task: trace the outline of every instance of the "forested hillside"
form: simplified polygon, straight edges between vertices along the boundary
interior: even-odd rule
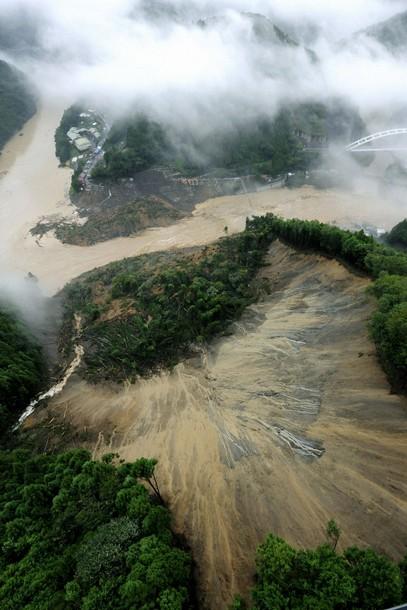
[[[5,62],[0,60],[0,150],[11,136],[13,136],[36,111],[36,105],[34,97],[23,74],[19,71]]]
[[[383,22],[374,25],[359,33],[358,35],[362,34],[372,38],[383,45],[390,51],[396,54],[407,51],[407,11],[404,11]]]
[[[354,233],[314,221],[283,220],[270,214],[247,221],[246,230],[237,236],[223,238],[214,246],[192,254],[158,254],[126,259],[86,274],[65,288],[66,328],[72,323],[74,312],[79,311],[84,319],[84,331],[86,374],[92,380],[108,379],[117,380],[133,379],[152,370],[177,363],[189,350],[192,344],[204,342],[224,331],[229,323],[239,317],[247,305],[257,298],[258,290],[255,280],[256,273],[272,240],[278,237],[297,247],[312,249],[338,259],[358,270],[377,278],[370,291],[377,297],[378,307],[370,323],[371,332],[376,345],[379,358],[395,390],[407,392],[407,256],[403,253],[381,245],[362,232]]]
[[[317,221],[283,220],[270,214],[264,217],[256,218],[247,224],[252,230],[269,232],[297,247],[311,249],[336,258],[375,278],[370,291],[377,299],[378,307],[370,322],[370,332],[376,346],[379,359],[395,391],[407,392],[407,254],[381,245],[371,237],[366,235],[362,231],[354,233],[324,224]]]
[[[204,342],[223,331],[255,297],[256,291],[251,283],[269,243],[269,236],[262,231],[247,231],[235,238],[226,238],[217,245],[201,252],[148,255],[124,260],[93,271],[64,289],[66,326],[70,328],[74,312],[79,311],[84,322],[83,339],[85,346],[86,375],[93,380],[109,379],[117,381],[132,379],[161,367],[174,365],[189,351],[191,344]]]
[[[407,249],[407,219],[404,219],[399,223],[395,226],[392,229],[386,237],[388,243],[396,247]]]
[[[67,609],[102,610],[131,609],[186,610],[191,607],[191,558],[171,532],[170,516],[163,504],[154,471],[156,461],[143,459],[129,465],[113,454],[96,463],[83,449],[54,455],[34,455],[22,449],[0,453],[0,605],[7,610],[40,610]],[[255,278],[273,239],[279,238],[295,246],[328,255],[375,279],[371,289],[379,304],[371,322],[371,331],[382,363],[395,390],[405,391],[407,375],[407,255],[381,245],[362,232],[352,233],[314,221],[283,220],[271,214],[248,220],[244,232],[204,248],[142,256],[114,263],[84,275],[65,289],[65,321],[62,338],[67,346],[73,314],[79,312],[84,323],[81,341],[85,347],[85,373],[92,381],[133,379],[164,367],[170,367],[189,354],[193,345],[199,346],[224,331],[263,290],[273,290]],[[272,534],[258,550],[256,583],[252,595],[252,610],[292,608],[296,610],[377,610],[377,600],[382,608],[404,600],[406,561],[398,566],[376,552],[352,547],[340,553],[335,550],[340,531],[332,522],[328,529],[328,543],[314,550],[296,550]],[[17,327],[6,318],[4,339],[0,347],[7,363],[22,354],[20,344],[11,345]],[[4,385],[10,390],[22,387],[16,373],[16,381]],[[235,599],[234,610],[245,608],[243,600]]]
[[[314,163],[317,155],[313,148],[323,147],[330,141],[352,141],[365,133],[365,126],[358,112],[351,106],[339,100],[333,99],[326,104],[310,102],[296,105],[289,105],[280,111],[272,118],[264,116],[252,121],[237,121],[205,136],[192,130],[174,129],[159,123],[145,115],[137,113],[133,116],[115,123],[106,142],[104,159],[94,168],[93,175],[94,180],[115,180],[132,176],[137,172],[159,165],[166,165],[178,170],[185,175],[197,175],[218,169],[229,175],[266,174],[277,175],[291,171],[305,169]]]
[[[0,435],[15,421],[23,408],[27,407],[34,395],[40,390],[45,378],[45,365],[41,349],[29,334],[27,328],[10,313],[0,309]]]

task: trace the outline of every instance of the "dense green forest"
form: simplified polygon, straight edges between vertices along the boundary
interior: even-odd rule
[[[314,221],[283,220],[270,214],[247,221],[245,231],[233,237],[226,237],[199,253],[149,255],[121,261],[93,271],[67,286],[65,292],[67,329],[75,311],[81,311],[85,320],[83,337],[86,347],[87,376],[94,380],[106,378],[118,381],[137,376],[164,366],[171,366],[179,361],[192,344],[201,343],[222,332],[258,296],[258,287],[254,280],[268,247],[274,238],[279,237],[296,247],[312,249],[336,258],[375,278],[371,291],[377,297],[378,307],[371,320],[370,327],[380,360],[395,391],[407,392],[407,255],[380,244],[362,232],[354,233]]]
[[[9,138],[21,129],[25,122],[33,116],[36,110],[36,104],[35,99],[29,88],[23,73],[19,71],[4,61],[0,60],[0,151]]]
[[[175,130],[156,122],[141,114],[116,122],[105,145],[104,159],[94,168],[93,175],[94,180],[115,180],[131,176],[137,172],[161,164],[173,166],[185,175],[198,175],[217,169],[227,170],[231,175],[254,174],[267,174],[276,175],[296,170],[303,170],[313,165],[318,157],[318,153],[305,150],[308,145],[316,147],[329,141],[339,139],[349,142],[365,133],[365,126],[356,110],[341,101],[331,100],[328,104],[310,103],[289,106],[281,110],[273,118],[265,117],[246,122],[236,121],[208,135],[192,132],[179,127]]]
[[[87,451],[79,449],[57,454],[34,454],[22,448],[7,452],[0,451],[0,605],[3,610],[186,610],[194,608],[191,555],[172,533],[170,512],[163,504],[155,473],[156,461],[143,458],[128,464],[116,454],[105,455],[101,461],[93,461]],[[398,604],[407,598],[407,557],[398,565],[371,549],[347,548],[343,553],[335,552],[341,530],[332,520],[327,527],[327,543],[313,550],[296,550],[271,533],[258,549],[256,560],[257,572],[249,606],[239,597],[232,604],[233,610],[242,610],[248,607],[254,610],[376,610]]]
[[[272,173],[276,174],[296,168],[304,169],[306,165],[300,140],[295,136],[287,113],[281,112],[274,120],[264,119],[244,126],[240,126],[205,137],[196,137],[191,133],[180,132],[176,134],[169,132],[169,138],[163,126],[141,115],[114,125],[105,146],[104,160],[95,167],[92,176],[96,180],[115,180],[133,175],[137,172],[159,164],[172,165],[186,175],[194,175],[204,173],[214,168],[233,169],[232,173]],[[181,142],[177,148],[170,144],[170,139]]]
[[[147,610],[186,610],[190,607],[191,559],[189,553],[182,549],[171,532],[170,514],[163,505],[154,472],[155,460],[141,459],[130,465],[110,454],[96,463],[84,449],[53,455],[34,455],[22,448],[11,452],[0,452],[0,607],[4,610]]]
[[[104,456],[101,461],[93,461],[87,451],[78,449],[58,454],[35,455],[23,448],[8,452],[0,452],[0,606],[5,610],[179,610],[193,609],[192,564],[190,554],[172,533],[170,512],[163,505],[158,483],[154,473],[156,461],[142,458],[133,463],[126,463],[115,454]],[[327,543],[313,550],[296,550],[271,533],[258,549],[256,560],[257,573],[249,607],[256,610],[375,610],[392,606],[407,599],[407,557],[399,566],[371,549],[348,548],[342,553],[335,552],[340,531],[332,520],[327,527]],[[231,608],[241,610],[248,606],[238,597]]]
[[[386,237],[386,241],[395,247],[399,247],[407,249],[407,219],[404,219],[399,223],[395,226],[392,229]]]
[[[293,548],[285,541],[271,534],[257,550],[256,564],[257,570],[256,583],[252,590],[252,603],[248,607],[241,598],[236,598],[231,610],[244,610],[249,607],[253,610],[383,610],[407,600],[407,556],[399,566],[386,557],[377,553],[371,549],[347,548],[342,554],[335,551],[340,531],[335,522],[330,520],[327,529],[327,543],[315,549],[309,550],[298,550]]]
[[[18,321],[14,315],[7,311],[0,309],[0,436],[9,426],[13,424],[20,413],[28,405],[35,394],[40,390],[45,378],[45,365],[41,349],[30,335],[28,331],[22,323]]]
[[[115,180],[119,178],[131,176],[138,172],[149,168],[163,161],[170,148],[163,127],[157,123],[140,114],[136,115],[127,121],[120,121],[114,124],[105,145],[104,161],[97,164],[93,171],[92,176],[95,180],[106,179]]]

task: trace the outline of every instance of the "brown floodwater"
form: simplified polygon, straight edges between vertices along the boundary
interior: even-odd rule
[[[251,194],[216,198],[198,205],[192,216],[184,219],[169,227],[149,229],[133,237],[116,239],[87,247],[64,245],[50,235],[37,242],[28,231],[44,216],[73,217],[74,209],[68,202],[68,193],[71,171],[59,167],[54,151],[54,133],[66,104],[51,106],[44,102],[38,114],[24,127],[22,136],[18,135],[9,142],[0,158],[0,269],[26,276],[29,271],[39,278],[41,286],[46,294],[54,294],[67,282],[83,272],[121,258],[169,248],[198,245],[213,241],[223,234],[226,225],[230,233],[242,230],[247,216],[272,211],[287,217],[314,218],[347,226],[365,223],[388,229],[401,219],[406,212],[399,205],[372,195],[353,194],[349,192],[330,190],[325,191],[307,187],[292,190],[274,189]]]

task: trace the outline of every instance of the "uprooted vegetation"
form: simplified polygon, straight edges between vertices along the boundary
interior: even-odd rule
[[[245,233],[238,237],[223,240],[217,245],[200,251],[150,255],[120,261],[90,273],[65,288],[66,318],[71,321],[73,313],[79,309],[85,316],[84,332],[86,373],[91,380],[108,379],[119,381],[131,379],[163,366],[175,365],[193,344],[201,344],[224,330],[228,323],[234,320],[255,297],[255,290],[251,283],[267,245],[260,234]]]
[[[176,364],[193,346],[202,344],[226,329],[229,323],[238,318],[246,307],[257,298],[259,285],[253,281],[271,242],[278,237],[297,247],[312,249],[336,258],[358,270],[377,278],[371,289],[378,300],[378,308],[371,321],[371,331],[383,367],[396,391],[407,391],[407,255],[377,243],[363,232],[352,233],[314,221],[283,220],[272,215],[247,220],[245,232],[233,237],[225,237],[216,244],[200,251],[150,255],[121,261],[91,272],[65,287],[66,329],[74,312],[80,310],[85,317],[84,340],[86,348],[86,376],[92,380],[108,379],[122,381]]]
[[[150,196],[135,201],[122,206],[112,207],[107,206],[89,211],[89,215],[83,224],[64,221],[40,221],[31,231],[32,235],[40,238],[49,231],[54,231],[57,238],[64,243],[72,245],[87,246],[100,242],[119,237],[126,237],[153,226],[166,226],[182,218],[184,214],[162,199]]]

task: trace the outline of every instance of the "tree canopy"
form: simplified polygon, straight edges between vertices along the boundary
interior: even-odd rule
[[[348,548],[341,554],[335,552],[331,545],[326,544],[310,550],[296,550],[283,540],[271,534],[258,549],[256,561],[257,572],[255,585],[252,590],[252,610],[373,610],[389,608],[404,601],[403,592],[405,585],[403,573],[404,562],[399,566],[383,555],[377,553],[371,549]],[[243,600],[236,599],[234,606],[236,610],[246,608]]]
[[[23,408],[27,407],[34,395],[40,390],[45,378],[45,364],[40,347],[30,335],[26,327],[10,312],[0,309],[0,435],[15,421]]]
[[[169,145],[164,131],[161,125],[142,114],[138,114],[125,121],[119,121],[113,126],[105,145],[105,152],[103,161],[99,162],[94,169],[92,175],[93,179],[105,179],[116,180],[120,178],[131,176],[138,172],[149,168],[163,160],[169,149]]]
[[[85,359],[88,376],[95,380],[104,378],[118,380],[131,379],[162,366],[171,366],[178,362],[192,344],[201,343],[224,331],[228,324],[238,318],[246,307],[257,298],[256,275],[271,241],[278,237],[297,247],[311,249],[339,259],[354,268],[375,278],[371,291],[377,299],[378,307],[371,319],[370,329],[382,365],[396,391],[407,392],[407,254],[379,244],[361,231],[355,233],[314,221],[284,220],[271,214],[247,220],[245,231],[235,236],[225,235],[217,244],[203,250],[199,255],[182,253],[176,254],[163,253],[126,259],[86,274],[65,288],[66,318],[72,320],[74,311],[80,311],[84,318],[84,340],[87,346]],[[109,314],[113,303],[116,313]]]
[[[73,149],[69,139],[67,133],[72,127],[80,125],[80,115],[84,109],[79,105],[75,104],[66,109],[63,114],[60,123],[55,132],[56,155],[62,164],[64,164],[71,159]]]
[[[178,545],[170,528],[170,514],[162,504],[154,474],[155,461],[143,459],[132,463],[124,463],[111,454],[98,461],[92,460],[88,452],[80,449],[54,455],[34,455],[20,448],[12,452],[0,452],[0,607],[5,610],[151,610],[185,610],[190,607],[191,556]],[[142,481],[150,482],[155,494],[150,496]]]
[[[404,219],[399,223],[392,228],[390,232],[387,236],[387,241],[392,245],[401,247],[407,249],[407,219]]]

